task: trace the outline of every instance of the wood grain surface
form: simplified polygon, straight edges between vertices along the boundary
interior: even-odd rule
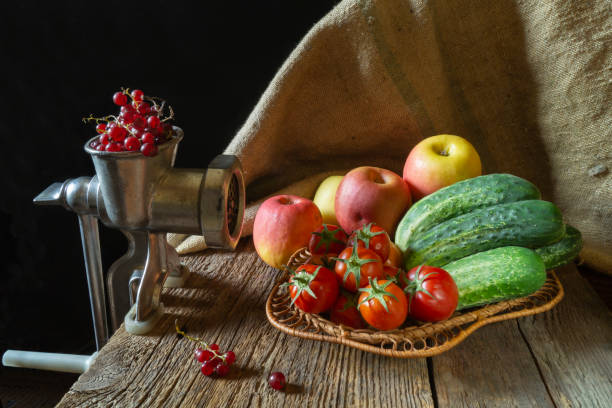
[[[519,328],[530,348],[551,396],[554,400],[557,407],[568,407],[577,406],[577,400],[583,407],[612,407],[612,314],[590,285],[578,273],[573,264],[560,269],[559,274],[566,292],[566,299],[548,313],[528,317],[519,320]]]
[[[573,266],[562,269],[561,278],[568,293],[559,306],[551,312],[529,318],[495,324],[480,329],[453,350],[431,359],[402,360],[378,356],[343,346],[290,337],[274,329],[266,320],[264,306],[266,298],[280,272],[259,261],[250,240],[241,244],[236,252],[209,251],[183,258],[193,271],[184,287],[164,290],[165,315],[153,332],[145,336],[131,336],[121,327],[102,350],[91,368],[83,374],[59,403],[58,407],[231,407],[346,406],[351,407],[544,406],[611,406],[610,383],[610,331],[612,327],[610,313],[602,302],[582,299],[593,294]],[[188,334],[219,344],[222,350],[233,349],[238,360],[226,378],[208,378],[199,373],[199,365],[193,358],[194,344],[174,333],[175,318],[186,328]],[[273,391],[267,384],[267,375],[272,371],[282,371],[290,382],[284,392]],[[595,336],[592,332],[594,324],[601,328]]]

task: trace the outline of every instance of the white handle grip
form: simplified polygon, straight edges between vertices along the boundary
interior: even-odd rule
[[[35,352],[15,350],[7,350],[2,357],[2,364],[5,366],[37,369],[53,371],[76,373],[82,373],[88,369],[91,363],[97,354],[97,352],[91,355],[83,355],[39,352]]]

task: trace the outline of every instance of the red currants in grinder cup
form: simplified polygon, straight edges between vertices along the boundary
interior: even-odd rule
[[[89,147],[98,151],[115,152],[128,152],[139,153],[145,156],[155,156],[158,152],[158,146],[166,142],[172,138],[172,126],[171,122],[174,116],[172,108],[164,101],[159,98],[145,95],[143,91],[139,89],[130,90],[121,88],[123,90],[113,93],[112,102],[120,109],[117,115],[110,115],[100,118],[93,117],[83,118],[84,122],[95,122],[98,135],[89,143]]]

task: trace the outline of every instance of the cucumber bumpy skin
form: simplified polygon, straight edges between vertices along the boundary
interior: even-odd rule
[[[497,205],[477,210],[448,220],[434,227],[419,240],[413,243],[405,255],[406,270],[421,264],[433,266],[440,266],[476,253],[503,246],[520,246],[532,248],[548,245],[561,239],[565,231],[565,225],[562,220],[562,216],[558,208],[550,202],[539,200],[528,200]]]
[[[547,270],[553,269],[568,263],[577,257],[583,245],[582,237],[580,231],[570,225],[566,225],[565,230],[565,234],[559,241],[549,245],[537,248],[534,250],[542,259]]]
[[[533,250],[522,247],[508,246],[477,253],[448,264],[443,267],[454,279],[458,289],[459,297],[457,309],[458,310],[525,296],[535,293],[546,281],[546,269],[543,261]]]
[[[541,199],[541,193],[535,185],[524,179],[510,174],[490,174],[461,181],[439,190],[423,198],[414,204],[406,213],[398,225],[395,241],[402,251],[406,251],[410,244],[433,227],[447,220],[470,212],[474,210],[504,203],[526,200]]]

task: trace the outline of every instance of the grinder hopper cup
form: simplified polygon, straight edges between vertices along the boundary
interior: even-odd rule
[[[149,157],[136,152],[111,152],[94,150],[91,146],[92,139],[85,144],[85,151],[91,155],[96,172],[95,177],[82,177],[53,184],[33,200],[40,205],[60,205],[78,214],[97,346],[99,350],[109,337],[104,278],[101,261],[97,218],[110,227],[120,229],[128,239],[129,248],[126,254],[113,263],[106,275],[106,285],[109,295],[109,306],[112,328],[117,329],[124,320],[126,330],[134,335],[148,332],[162,313],[160,294],[163,286],[182,286],[188,271],[166,239],[167,232],[203,235],[208,247],[234,249],[241,235],[245,198],[244,182],[240,163],[237,157],[229,155],[219,155],[204,169],[173,169],[178,144],[184,135],[181,129],[173,126],[172,138],[160,145],[157,155]]]

